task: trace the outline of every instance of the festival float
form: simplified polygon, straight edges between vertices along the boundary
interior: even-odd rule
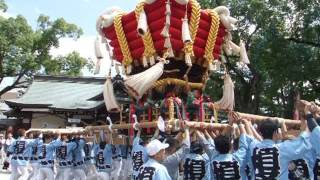
[[[110,60],[110,67],[103,94],[106,108],[108,112],[105,125],[95,126],[90,126],[78,129],[64,131],[64,133],[97,132],[102,130],[126,136],[133,137],[138,125],[147,134],[152,134],[157,127],[162,131],[173,133],[187,126],[191,128],[213,130],[226,128],[227,124],[222,123],[219,113],[233,112],[234,108],[234,84],[225,65],[224,55],[234,55],[239,56],[239,62],[243,64],[250,64],[243,41],[236,43],[232,42],[231,32],[236,26],[237,20],[231,16],[229,9],[223,5],[212,9],[202,9],[196,0],[145,0],[138,3],[132,12],[125,12],[118,8],[110,8],[98,17],[96,27],[99,35],[95,43],[95,51],[98,61],[98,68],[106,50]],[[212,72],[220,76],[224,82],[223,95],[220,100],[213,101],[201,94]],[[267,117],[238,113],[242,117],[254,122],[261,121]],[[299,127],[300,121],[280,119],[292,129]]]

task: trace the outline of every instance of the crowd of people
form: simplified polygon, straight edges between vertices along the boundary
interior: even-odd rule
[[[10,126],[9,126],[5,133],[0,133],[0,165],[2,165],[2,170],[4,171],[8,171],[10,160],[8,156],[7,158],[8,147],[16,140],[13,137],[13,128]]]
[[[320,126],[316,123],[320,121],[318,111],[308,107],[304,109],[305,118],[301,119],[301,131],[299,136],[289,135],[285,122],[281,120],[267,119],[256,125],[245,119],[241,119],[236,112],[231,113],[228,127],[223,130],[210,131],[191,129],[186,128],[174,136],[163,133],[157,133],[150,139],[142,138],[140,126],[135,126],[138,130],[134,139],[132,145],[113,145],[111,136],[101,131],[99,140],[80,135],[43,134],[39,133],[27,133],[21,129],[17,132],[19,137],[8,147],[7,155],[11,157],[11,180],[24,180],[28,179],[45,180],[78,180],[124,180],[128,179],[139,180],[209,180],[266,179],[294,180],[309,179],[320,179],[320,145],[319,141],[320,135]]]

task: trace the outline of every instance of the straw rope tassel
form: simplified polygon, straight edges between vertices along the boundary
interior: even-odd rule
[[[128,76],[125,80],[125,86],[127,87],[128,91],[131,95],[137,99],[140,99],[147,90],[152,87],[155,82],[160,78],[163,73],[165,61],[161,61],[157,63],[157,64],[142,72],[141,73],[130,76]]]
[[[170,0],[167,0],[166,5],[166,13],[165,11],[166,18],[165,25],[161,33],[161,34],[165,39],[164,47],[167,49],[168,56],[170,57],[174,57],[174,53],[173,51],[171,42],[170,37],[169,30],[170,32],[170,27],[171,21],[170,23],[171,13],[171,4]]]
[[[173,120],[174,118],[174,101],[173,97],[171,97],[168,99],[169,103],[169,120]]]
[[[240,42],[240,62],[244,63],[245,64],[250,64],[250,62],[246,51],[245,44],[241,39]]]
[[[145,19],[140,21],[146,21],[147,30],[143,33],[145,34],[140,34],[141,37],[143,41],[144,47],[144,51],[143,56],[146,57],[146,61],[149,60],[150,67],[151,66],[155,64],[155,60],[154,55],[155,57],[156,52],[150,30],[148,27],[147,20],[147,18],[145,14],[144,9],[145,1],[141,2],[137,5],[135,11],[137,21],[141,19],[142,14]],[[144,61],[143,64],[144,65],[145,65]]]
[[[182,39],[185,44],[190,43],[192,43],[191,37],[189,29],[187,14],[186,14],[182,21],[183,21],[182,26]],[[192,66],[191,55],[191,53],[185,53],[185,61],[188,67]]]
[[[108,76],[104,86],[103,95],[106,107],[108,111],[115,110],[119,110],[120,108],[116,99],[114,93],[113,83],[112,83],[110,75],[109,74],[109,78]]]
[[[226,74],[224,80],[223,93],[223,97],[217,103],[216,101],[216,105],[218,105],[219,109],[229,110],[233,110],[234,106],[234,83],[233,83],[231,78],[229,74]]]
[[[187,11],[188,5],[186,5],[186,12],[182,29],[183,27],[186,31],[187,28],[184,27],[184,25],[188,25],[189,28],[188,29],[191,40],[191,41],[184,42],[184,46],[185,60],[187,65],[190,66],[192,65],[191,57],[194,56],[193,48],[193,44],[195,40],[198,28],[199,28],[200,17],[201,13],[200,14],[201,9],[199,3],[195,0],[190,0],[191,10],[192,8],[191,14],[190,23],[188,23],[187,15]]]

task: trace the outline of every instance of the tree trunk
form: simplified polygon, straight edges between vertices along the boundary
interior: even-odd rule
[[[3,66],[3,61],[4,59],[3,55],[0,55],[0,85],[4,77]]]
[[[17,85],[21,84],[20,79],[21,81],[21,78],[25,75],[26,71],[25,70],[21,72],[20,73],[15,81],[12,85],[6,87],[0,91],[0,96],[1,96],[7,92],[15,88],[16,88]]]

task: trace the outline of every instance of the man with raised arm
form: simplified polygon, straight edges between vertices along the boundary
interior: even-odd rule
[[[165,158],[165,149],[169,147],[169,144],[165,144],[160,142],[159,140],[155,139],[150,142],[146,147],[147,153],[149,157],[148,161],[140,167],[138,171],[138,175],[136,176],[135,180],[171,180],[171,178],[168,173],[166,167],[161,164]]]
[[[58,174],[56,178],[56,179],[60,180],[64,180],[71,179],[72,175],[73,175],[72,171],[73,165],[73,154],[78,145],[74,140],[72,140],[71,136],[66,135],[62,135],[61,143],[59,147],[57,147],[56,152],[56,158],[58,162]]]
[[[8,150],[9,154],[12,154],[11,163],[12,174],[11,175],[10,180],[23,179],[23,180],[27,179],[29,175],[28,174],[27,168],[28,162],[32,149],[32,147],[37,145],[36,144],[38,143],[38,139],[26,139],[26,131],[23,129],[19,129],[18,134],[18,139],[16,140],[10,145]]]
[[[302,133],[296,138],[292,140],[288,140],[281,142],[277,141],[279,130],[279,125],[277,121],[271,119],[267,119],[262,121],[258,128],[258,130],[261,135],[263,139],[261,142],[251,137],[247,136],[250,140],[248,141],[247,150],[247,158],[250,160],[249,163],[250,170],[252,174],[252,179],[277,179],[284,180],[288,179],[288,167],[290,162],[298,158],[303,158],[304,154],[309,151],[312,147],[310,142],[309,137],[314,138],[316,135],[316,133],[311,133],[311,137],[305,128]],[[315,128],[314,123],[310,123],[308,119],[308,126],[311,131]],[[306,123],[305,120],[301,120],[302,124]]]
[[[140,138],[141,134],[141,130],[138,126],[138,131],[135,138],[134,138],[132,150],[131,155],[132,159],[133,171],[133,178],[134,178],[138,175],[139,171],[139,168],[148,160],[148,156],[145,146],[144,148],[145,142]]]
[[[54,154],[56,150],[62,143],[60,140],[60,134],[57,138],[55,135],[51,134],[44,134],[43,136],[44,142],[42,146],[41,146],[39,158],[40,163],[39,166],[40,166],[38,179],[41,180],[54,180],[54,174],[53,170],[54,164]]]
[[[189,129],[186,129],[183,135],[184,137],[182,144],[182,145],[177,151],[178,145],[179,147],[179,142],[177,139],[173,138],[168,138],[164,141],[169,144],[169,146],[166,150],[166,157],[163,162],[162,164],[166,167],[170,176],[172,180],[177,180],[179,176],[179,167],[180,163],[190,151],[190,140]]]

